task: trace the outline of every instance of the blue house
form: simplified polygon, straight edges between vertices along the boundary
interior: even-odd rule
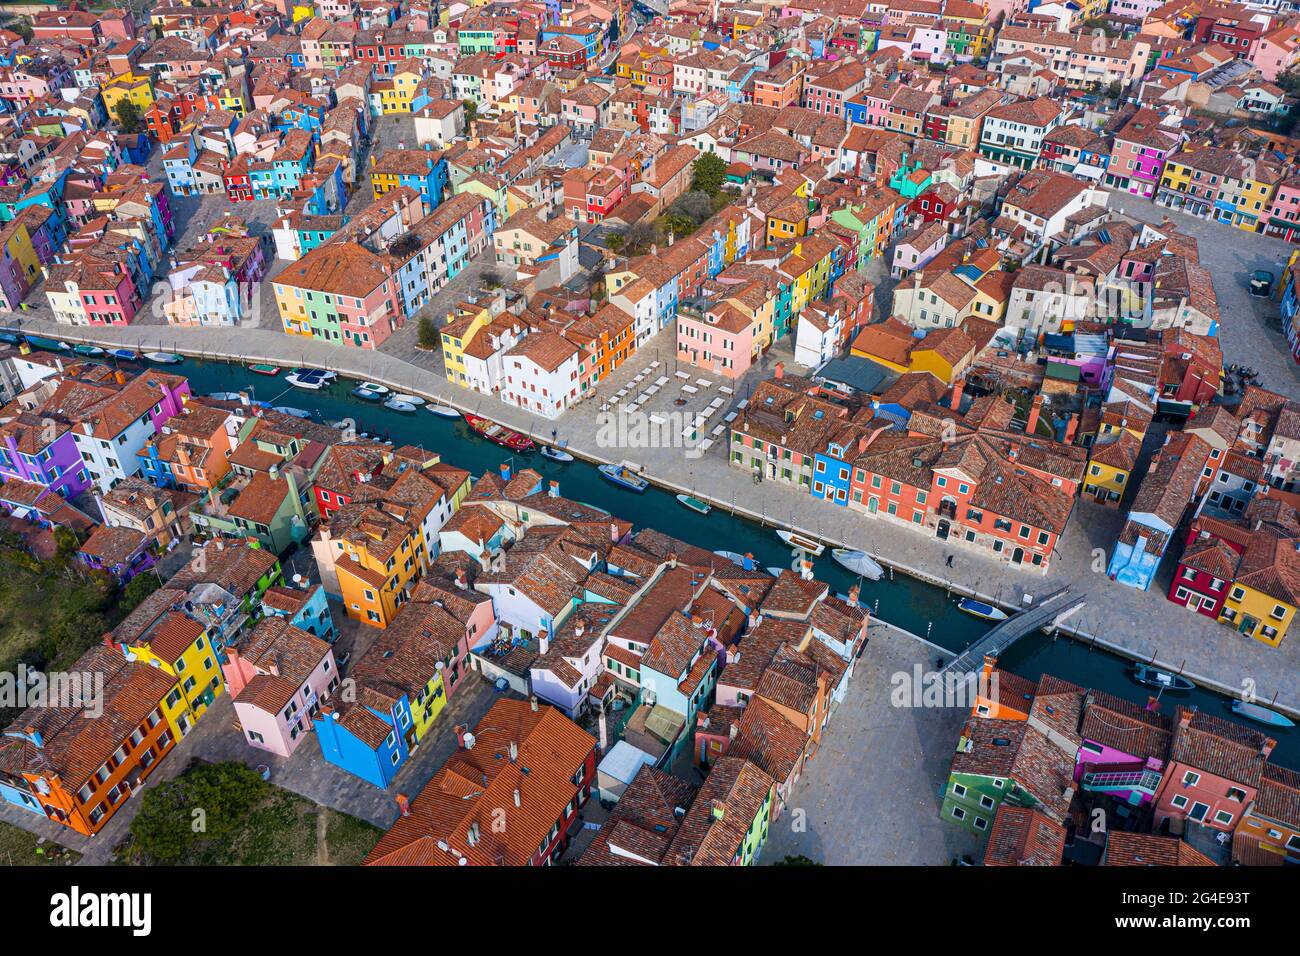
[[[139,460],[139,473],[147,481],[160,488],[175,488],[177,484],[171,464],[159,457],[157,443],[149,442],[137,453]]]
[[[391,712],[386,713],[365,703],[370,697],[370,691],[362,687],[358,692],[360,699],[336,711],[327,705],[322,710],[321,717],[314,722],[314,729],[325,760],[380,788],[387,788],[409,755],[405,740]]]
[[[325,591],[322,585],[317,584],[308,589],[281,587],[270,588],[263,594],[262,605],[263,616],[271,616],[287,618],[290,624],[330,643],[334,643],[338,635],[330,611]]]

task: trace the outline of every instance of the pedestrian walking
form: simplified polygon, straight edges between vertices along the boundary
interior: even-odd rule
[[[946,566],[950,568],[953,567],[953,555],[949,554],[946,558]]]

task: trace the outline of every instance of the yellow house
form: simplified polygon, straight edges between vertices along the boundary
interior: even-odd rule
[[[465,360],[465,345],[471,341],[476,333],[492,321],[492,316],[487,306],[479,307],[463,303],[459,308],[459,314],[455,318],[449,317],[448,322],[441,331],[441,338],[444,355],[445,374],[450,383],[461,386],[466,386]]]
[[[1295,616],[1300,600],[1295,582],[1300,582],[1300,554],[1293,539],[1282,538],[1261,530],[1253,536],[1242,556],[1237,577],[1230,587],[1218,620],[1233,626],[1238,632],[1273,647],[1279,646]]]
[[[310,323],[305,300],[294,294],[302,290],[278,283],[272,283],[278,313],[281,318],[283,330],[289,334],[312,338],[314,333]],[[50,306],[54,307],[53,299]]]
[[[1128,430],[1118,431],[1118,437],[1094,445],[1091,458],[1084,477],[1083,495],[1090,495],[1097,501],[1104,504],[1118,506],[1131,480],[1132,471],[1136,465],[1142,442]]]
[[[314,4],[307,2],[296,2],[293,6],[293,10],[292,17],[295,24],[301,21],[312,19],[315,17],[316,13]]]
[[[946,385],[950,385],[972,365],[976,354],[976,342],[959,327],[935,329],[913,345],[909,353],[909,371],[929,373]]]
[[[1194,171],[1191,167],[1179,161],[1180,154],[1167,158],[1161,177],[1161,187],[1167,189],[1179,192],[1186,192],[1190,184]]]
[[[139,76],[129,72],[110,78],[102,87],[101,94],[107,114],[117,123],[121,122],[119,110],[122,103],[128,101],[134,104],[141,114],[147,111],[155,101],[149,76]]]
[[[13,221],[0,230],[0,239],[4,247],[4,262],[8,263],[10,282],[0,278],[0,303],[5,303],[10,310],[16,310],[29,289],[41,279],[41,265],[25,222]]]
[[[412,104],[422,81],[424,72],[419,60],[414,58],[408,58],[396,67],[391,77],[373,82],[370,94],[372,110],[384,115],[401,114],[411,114]]]
[[[421,516],[411,515],[402,520],[376,507],[367,507],[338,513],[333,520],[332,527],[322,533],[330,535],[341,598],[349,616],[379,628],[388,627],[409,597],[410,589],[424,569],[426,553],[420,531]]]
[[[163,616],[147,631],[132,642],[128,650],[139,660],[157,667],[176,679],[177,685],[164,700],[164,714],[179,739],[185,735],[223,692],[225,686],[219,660],[204,626],[184,613],[173,611]]]
[[[1268,164],[1259,164],[1251,175],[1240,181],[1240,192],[1236,205],[1236,213],[1234,217],[1234,225],[1243,230],[1262,233],[1277,184],[1281,178],[1280,170]]]

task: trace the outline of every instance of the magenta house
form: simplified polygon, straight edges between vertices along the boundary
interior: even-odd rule
[[[1177,134],[1160,126],[1160,115],[1153,110],[1144,109],[1138,111],[1115,136],[1110,162],[1107,167],[1106,184],[1134,195],[1151,198],[1156,194],[1166,157],[1178,146],[1179,140]]]
[[[1093,690],[1088,693],[1083,721],[1080,730],[1082,742],[1076,758],[1074,778],[1084,792],[1109,796],[1118,801],[1134,807],[1146,807],[1152,803],[1160,786],[1172,739],[1173,722],[1170,717],[1101,691]]]

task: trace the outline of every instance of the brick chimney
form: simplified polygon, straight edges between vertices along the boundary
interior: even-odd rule
[[[779,362],[775,365],[774,372],[774,378],[778,380],[783,379],[784,371],[784,362]]]
[[[960,411],[962,397],[964,392],[965,378],[963,377],[954,382],[950,398],[950,407],[952,411],[956,412]]]
[[[1032,403],[1026,427],[1026,434],[1031,435],[1035,434],[1041,412],[1046,400],[1044,395],[1038,394],[1034,399]]]

